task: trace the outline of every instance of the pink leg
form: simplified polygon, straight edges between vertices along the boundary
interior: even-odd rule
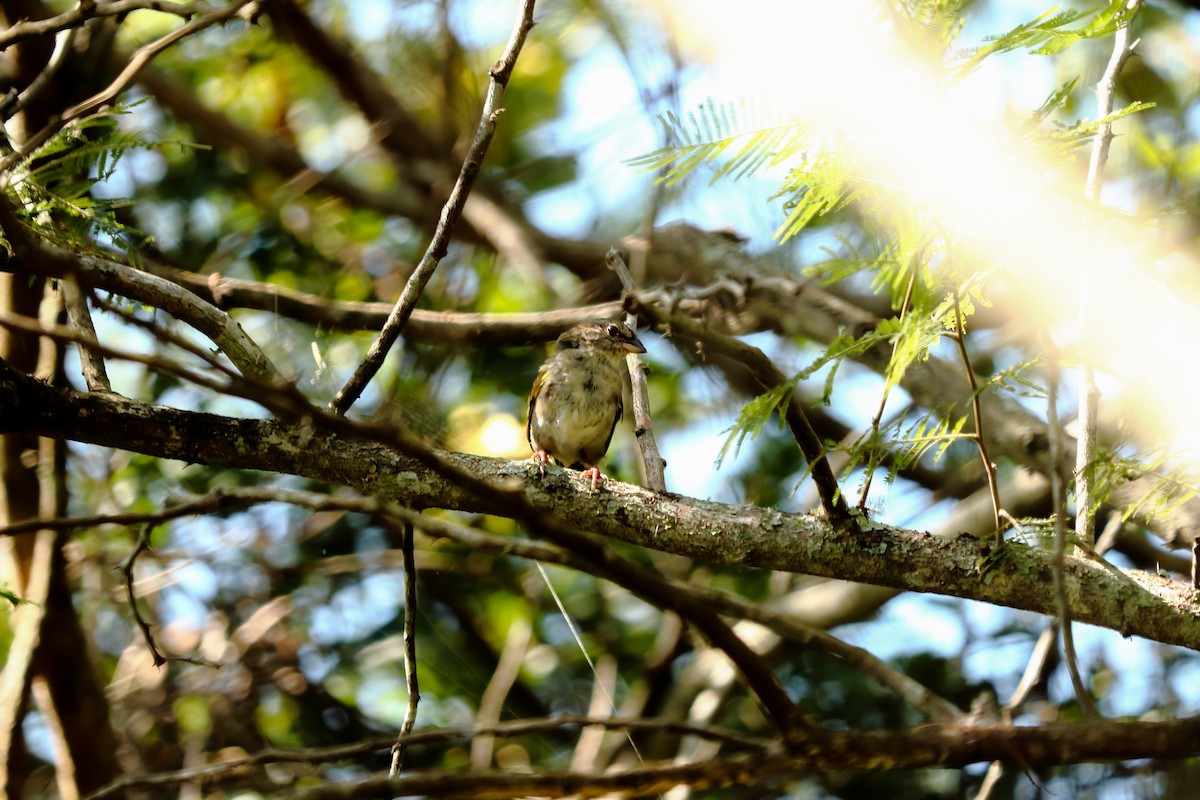
[[[544,450],[539,450],[533,453],[532,460],[539,465],[539,472],[541,477],[545,477],[545,467],[551,460],[550,455]]]
[[[606,479],[600,471],[598,467],[593,466],[583,471],[584,478],[590,476],[592,480],[592,489],[596,490],[598,486],[598,482],[603,479]]]

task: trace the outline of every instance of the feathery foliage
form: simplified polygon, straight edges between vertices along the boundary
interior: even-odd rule
[[[1051,55],[1059,53],[1084,40],[1110,36],[1126,22],[1126,0],[1113,0],[1101,8],[1086,10],[1052,8],[1031,21],[1016,26],[1003,34],[987,37],[983,46],[962,49],[957,53],[958,63],[956,68],[959,78],[976,69],[989,56],[1020,50],[1026,50],[1036,55]],[[1085,20],[1083,24],[1071,27]]]
[[[806,143],[806,129],[796,121],[782,119],[759,102],[746,101],[719,103],[711,99],[681,119],[673,110],[657,117],[667,138],[672,144],[634,159],[628,163],[647,171],[663,171],[662,180],[668,184],[674,184],[701,166],[714,164],[725,155],[729,159],[717,165],[710,179],[710,184],[725,177],[738,179],[750,176],[765,168],[776,167],[793,159]]]
[[[113,176],[122,157],[131,149],[158,146],[142,133],[124,131],[118,119],[128,113],[128,106],[116,106],[71,122],[30,155],[22,168],[13,170],[9,188],[20,198],[17,206],[42,237],[61,246],[76,249],[94,249],[90,243],[98,240],[140,242],[145,240],[145,234],[119,221],[116,212],[127,203],[123,198],[97,196],[93,189]]]
[[[912,204],[897,201],[888,187],[858,178],[852,158],[814,137],[805,124],[765,113],[761,103],[720,103],[711,99],[685,116],[667,114],[659,118],[672,144],[633,161],[638,167],[662,172],[661,180],[674,185],[702,167],[710,171],[709,181],[744,178],[764,170],[791,165],[770,201],[781,203],[784,216],[775,234],[781,243],[848,213],[880,231],[869,252],[837,235],[843,250],[804,271],[829,283],[862,276],[874,292],[885,288],[896,310],[906,297],[908,314],[886,319],[858,339],[841,336],[787,382],[748,403],[728,432],[716,464],[760,431],[774,413],[781,413],[799,383],[827,366],[823,396],[828,403],[841,360],[876,346],[890,346],[891,358],[883,386],[885,392],[900,382],[909,366],[927,357],[961,316],[966,321],[978,307],[990,305],[984,281],[993,264],[968,264],[956,257],[956,246],[914,212]],[[959,34],[967,0],[902,3],[894,17],[898,33],[942,53],[948,79],[960,80],[991,56],[1022,50],[1038,55],[1056,54],[1081,41],[1110,35],[1127,22],[1123,0],[1092,9],[1052,9],[974,47],[950,51]],[[939,458],[950,443],[959,439],[966,418],[939,419],[926,414],[911,420],[906,414],[875,432],[862,435],[849,448],[850,463],[877,462],[883,450],[888,449],[892,472],[928,455]],[[1031,114],[1026,144],[1050,164],[1071,158],[1071,152],[1094,137],[1102,126],[1153,106],[1136,101],[1103,118],[1067,124],[1056,120],[1079,88],[1077,77],[1064,82]],[[1025,397],[1045,397],[1034,357],[979,379],[979,391],[1009,390]],[[1166,489],[1163,496],[1176,500],[1186,493]]]

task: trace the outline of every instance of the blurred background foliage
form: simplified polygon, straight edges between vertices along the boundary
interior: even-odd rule
[[[116,163],[84,196],[116,202],[120,229],[95,230],[96,241],[193,272],[272,284],[333,301],[393,301],[426,246],[439,208],[477,123],[488,72],[512,24],[513,4],[458,0],[312,0],[298,9],[380,75],[401,110],[388,122],[370,121],[337,85],[342,75],[315,61],[272,14],[206,31],[161,54],[116,117],[120,132],[137,138]],[[105,678],[126,770],[159,771],[279,747],[317,747],[388,734],[401,722],[406,700],[400,641],[403,588],[397,534],[358,514],[301,512],[270,505],[160,525],[138,567],[136,588],[164,649],[223,663],[221,669],[178,663],[156,670],[130,617],[117,570],[137,535],[113,528],[78,532],[67,549],[76,602]],[[537,26],[520,57],[477,192],[520,220],[535,240],[600,248],[670,220],[737,231],[747,249],[793,279],[836,279],[832,292],[887,316],[905,285],[880,267],[913,252],[901,219],[872,217],[867,204],[834,205],[782,244],[773,237],[802,188],[787,164],[710,186],[720,162],[703,164],[669,187],[630,162],[679,141],[656,117],[700,110],[708,96],[707,67],[683,62],[654,8],[619,0],[567,0],[539,5]],[[420,725],[472,725],[506,647],[524,654],[499,719],[587,711],[598,681],[588,660],[611,672],[611,704],[625,713],[688,716],[709,691],[714,723],[753,734],[766,729],[760,712],[736,685],[725,684],[686,628],[619,588],[563,568],[545,569],[571,623],[531,563],[418,538]],[[1139,53],[1121,75],[1118,104],[1154,103],[1121,124],[1105,197],[1133,219],[1155,219],[1167,234],[1195,239],[1200,171],[1200,13],[1166,1],[1147,5],[1138,18]],[[672,491],[720,500],[806,511],[815,502],[794,442],[769,422],[717,469],[715,457],[746,401],[717,370],[689,362],[658,336],[648,335],[651,397]],[[394,417],[438,447],[525,459],[524,411],[543,342],[520,345],[401,343],[355,411]],[[1034,615],[945,599],[906,597],[879,607],[879,599],[807,611],[965,709],[979,698],[1008,697],[1046,621]],[[1092,87],[1112,45],[1102,36],[1041,56],[1024,47],[983,60],[976,100],[1000,116],[1024,121],[1045,141],[1093,115]],[[422,296],[420,308],[462,312],[539,311],[572,305],[587,291],[587,269],[547,258],[533,273],[468,224]],[[69,475],[72,513],[154,510],[176,493],[263,483],[328,492],[340,489],[294,478],[161,460],[72,444]],[[1082,666],[1105,714],[1164,719],[1200,711],[1196,654],[1088,628],[1079,633]],[[770,656],[793,698],[830,728],[899,727],[921,721],[912,709],[830,656],[783,646]],[[279,367],[317,401],[328,400],[361,356],[372,336],[306,324],[269,312],[241,310],[234,315]],[[1082,766],[1006,776],[995,797],[1185,797],[1198,786],[1190,764]],[[939,461],[918,462],[945,486],[900,477],[876,483],[870,505],[883,521],[921,528],[939,524],[982,474],[973,448],[954,444]],[[979,769],[797,776],[787,784],[756,787],[754,797],[971,797],[983,777]],[[462,769],[478,758],[503,767],[564,768],[572,762],[573,734],[544,734],[496,741],[490,755],[477,744],[411,750],[408,766]],[[1040,5],[979,1],[954,8],[962,30],[904,8],[933,60],[1038,16]],[[816,579],[680,561],[614,543],[633,561],[765,603],[801,595]],[[223,414],[257,416],[263,410],[129,365],[112,364],[114,390],[143,400]],[[827,371],[797,384],[807,403],[855,436],[868,428],[882,377],[847,362],[827,408],[819,406]],[[189,796],[263,798],[320,774],[351,778],[387,767],[386,752],[326,769],[286,763]],[[1037,355],[1028,343],[1009,338],[1003,314],[1022,298],[993,297],[970,323],[976,370],[994,376]],[[1074,718],[1074,698],[1061,670],[1051,669],[1017,720]],[[751,336],[790,376],[825,353],[826,345],[764,332]],[[120,25],[119,44],[135,48],[178,23],[169,16],[139,10]],[[115,346],[144,351],[162,346],[143,333],[101,314],[101,337]],[[640,480],[627,423],[609,451],[608,473],[621,480]],[[695,745],[660,734],[634,738],[643,757],[670,757]],[[1062,180],[1080,182],[1088,149],[1077,145],[1054,154]],[[597,764],[636,761],[629,739],[609,733]],[[24,724],[33,756],[51,762],[43,722],[34,710]],[[311,170],[287,172],[263,160],[270,148],[295,150]],[[454,519],[502,535],[520,532],[511,520],[451,513]],[[1041,377],[1031,370],[1019,373],[1034,408]],[[1058,102],[1039,119],[1030,115],[1060,87]],[[407,159],[381,141],[390,135],[406,141]],[[357,188],[357,194],[328,190],[328,177]],[[712,798],[749,796],[728,790],[693,793]],[[847,493],[862,483],[857,471],[843,478]],[[11,635],[0,618],[0,650]]]

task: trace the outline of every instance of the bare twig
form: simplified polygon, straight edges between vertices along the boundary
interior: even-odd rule
[[[0,536],[9,536],[40,529],[61,530],[96,527],[103,525],[157,525],[169,520],[198,514],[213,513],[243,506],[256,501],[243,499],[228,494],[226,490],[218,488],[210,492],[164,508],[156,512],[97,515],[93,516],[30,520],[0,527]]]
[[[124,577],[128,601],[134,618],[152,655],[153,663],[157,667],[167,663],[167,658],[160,654],[157,648],[149,625],[142,616],[138,608],[133,588],[134,580],[133,571],[136,560],[139,554],[149,548],[149,535],[153,528],[149,525],[145,525],[141,528],[134,548],[121,566],[121,570]]]
[[[708,353],[727,356],[749,370],[763,392],[768,391],[785,383],[788,379],[761,350],[736,339],[719,333],[691,319],[666,312],[654,306],[641,304],[631,296],[630,301],[661,332],[668,336],[682,335],[702,343]],[[839,524],[850,519],[850,512],[830,465],[822,442],[813,429],[793,391],[781,412],[810,468],[824,510],[832,522]]]
[[[1084,351],[1078,392],[1078,434],[1075,471],[1075,491],[1076,503],[1075,536],[1078,542],[1091,545],[1095,538],[1094,462],[1097,445],[1098,392],[1091,357]],[[1113,50],[1103,76],[1097,85],[1097,117],[1101,119],[1112,114],[1117,78],[1135,43],[1130,44],[1130,28],[1143,0],[1128,0],[1123,23],[1114,36]],[[1093,203],[1099,203],[1104,171],[1113,134],[1111,123],[1104,123],[1099,128],[1093,141],[1085,192],[1086,197]],[[1081,272],[1079,291],[1079,324],[1084,336],[1088,336],[1092,313],[1091,276]]]
[[[452,230],[460,217],[495,131],[498,118],[504,109],[501,104],[517,57],[533,22],[534,0],[522,0],[520,11],[503,54],[489,72],[491,79],[478,128],[454,186],[443,208],[430,244],[408,280],[387,321],[370,347],[366,356],[349,380],[335,396],[328,407],[335,412],[343,415],[358,398],[382,365],[388,352],[404,328],[424,288],[448,250]]]
[[[648,488],[658,491],[666,491],[665,476],[665,464],[655,440],[650,412],[648,387],[646,378],[649,368],[636,353],[629,353],[626,358],[631,384],[635,426],[635,433],[639,447]],[[617,274],[626,293],[632,293],[637,289],[623,258],[615,248],[611,248],[606,256],[606,265]],[[637,327],[637,313],[626,313],[626,322],[635,332]]]
[[[420,699],[417,669],[415,624],[417,601],[416,569],[414,555],[414,532],[412,523],[406,520],[402,529],[402,546],[404,565],[405,595],[403,639],[404,656],[403,660],[406,678],[407,696],[406,712],[396,742],[393,746],[389,777],[397,777],[402,770],[407,746],[403,739],[412,732]]]
[[[138,72],[160,52],[188,36],[213,25],[226,21],[235,15],[245,6],[259,0],[231,0],[229,5],[190,20],[179,28],[136,50],[118,76],[106,88],[87,99],[65,110],[7,156],[0,160],[0,173],[4,173],[47,141],[68,123],[98,109],[121,94],[137,76]]]
[[[1113,50],[1103,75],[1097,85],[1097,117],[1101,119],[1110,115],[1113,110],[1117,78],[1137,42],[1130,43],[1132,23],[1142,4],[1142,0],[1128,0],[1124,14],[1123,24],[1115,32]],[[1109,149],[1113,136],[1111,123],[1104,123],[1098,129],[1090,158],[1086,189],[1086,195],[1092,202],[1098,202]]]
[[[189,340],[152,318],[144,320],[131,310],[115,303],[108,299],[97,299],[97,305],[100,309],[120,318],[130,325],[146,331],[161,343],[171,345],[195,357],[200,361],[232,379],[236,380],[242,373],[223,363],[216,353]],[[87,337],[80,337],[80,346],[86,346]],[[267,375],[268,380],[273,380],[275,376]]]
[[[860,511],[866,511],[873,474],[879,463],[879,429],[885,410],[890,391],[894,384],[890,369],[887,374],[878,409],[871,423],[871,450],[858,505]],[[905,321],[910,305],[915,285],[917,272],[920,267],[919,257],[911,263],[909,280],[898,317],[901,324]],[[892,355],[893,361],[900,344],[898,340],[893,344]]]
[[[249,309],[269,312],[317,326],[325,326],[343,330],[378,330],[385,322],[393,305],[385,303],[331,300],[278,285],[211,274],[189,272],[143,258],[139,269],[124,262],[117,252],[102,257],[71,254],[71,266],[57,260],[39,260],[21,265],[33,274],[59,278],[72,273],[84,287],[100,289],[163,309],[203,331],[215,324],[207,320],[207,311],[187,309],[194,301],[189,294],[223,312],[229,309]],[[510,313],[453,312],[415,309],[405,330],[406,336],[414,341],[445,345],[482,343],[513,344],[552,341],[564,330],[589,319],[612,317],[623,309],[619,300],[591,305],[538,312]],[[0,263],[0,271],[13,268]],[[178,294],[172,286],[187,292]]]
[[[441,728],[425,729],[403,737],[407,746],[433,745],[485,736],[496,737],[514,737],[552,733],[561,730],[597,726],[613,730],[650,731],[656,732],[669,731],[722,741],[760,751],[770,745],[769,741],[712,726],[704,726],[658,718],[591,717],[579,715],[557,715],[550,717],[528,719],[462,728]],[[317,764],[340,761],[388,749],[395,741],[395,737],[379,738],[331,747],[290,750],[266,748],[249,756],[208,765],[146,775],[124,777],[89,796],[86,800],[96,800],[119,795],[130,789],[176,785],[184,782],[217,780],[250,767],[273,763],[294,763]]]
[[[588,708],[588,715],[597,717],[616,712],[614,696],[619,675],[616,660],[612,655],[606,653],[599,658],[598,663],[593,666],[593,686]],[[588,771],[597,769],[600,749],[606,729],[600,726],[588,726],[581,731],[572,754],[570,765],[571,770]],[[627,734],[629,743],[633,746],[633,738]],[[573,795],[570,800],[578,800],[578,795]],[[639,763],[645,764],[639,753]]]
[[[97,339],[87,300],[74,276],[69,276],[60,283],[63,298],[71,325],[91,339]],[[85,345],[79,348],[79,353],[81,368],[86,384],[91,391],[111,391],[111,384],[107,375],[102,356],[93,349]]]
[[[1035,644],[1017,687],[1003,709],[1005,720],[1009,719],[1014,711],[1022,705],[1034,687],[1043,680],[1058,634],[1058,622],[1054,621],[1043,630]],[[988,800],[1004,773],[1004,761],[996,760],[990,764],[980,787],[973,800]]]
[[[139,555],[149,549],[149,540],[154,524],[141,525],[135,547],[120,567],[125,580],[127,599],[134,619],[152,656],[154,666],[159,667],[171,661],[189,663],[218,668],[220,665],[199,657],[163,655],[158,649],[149,624],[142,615],[137,604],[134,589],[134,565]]]
[[[224,22],[236,15],[243,7],[259,0],[231,0],[229,5],[190,20],[182,26],[152,42],[138,48],[131,56],[128,63],[115,80],[102,91],[62,112],[61,119],[64,123],[89,113],[112,101],[132,83],[141,69],[163,50],[189,36],[215,24]]]
[[[152,355],[148,356],[107,346],[82,332],[77,332],[63,326],[45,325],[29,318],[0,313],[0,326],[33,333],[61,342],[70,342],[89,347],[104,357],[114,358],[144,365],[155,370],[221,393],[228,393],[232,390],[229,384],[222,383],[210,377],[182,367],[169,359]],[[236,378],[236,373],[220,364],[209,364],[225,373],[232,379]]]
[[[1006,722],[1010,721],[1014,713],[1025,701],[1034,688],[1045,679],[1059,629],[1059,623],[1056,619],[1041,632],[1033,648],[1025,669],[1015,690],[1002,709],[1003,717]],[[1002,761],[996,760],[991,763],[974,800],[988,800],[1003,774],[1004,768]],[[1097,557],[1105,551],[1111,544],[1116,531],[1121,527],[1121,515],[1113,513],[1106,530],[1107,544],[1101,547],[1101,542],[1097,542]],[[1036,779],[1026,767],[1026,775],[1036,784]]]
[[[187,18],[212,11],[212,6],[204,2],[176,2],[172,0],[114,0],[102,4],[94,2],[80,2],[74,8],[52,17],[35,20],[21,20],[0,33],[0,52],[12,45],[31,38],[61,32],[69,28],[76,29],[83,23],[92,18],[111,16],[122,16],[136,10],[152,10]]]
[[[959,302],[957,286],[954,291],[954,305],[955,321],[954,336],[967,376],[971,392],[971,403],[974,427],[974,439],[980,454],[992,500],[995,524],[995,543],[998,548],[1004,544],[1002,522],[1001,505],[995,467],[989,456],[983,430],[983,417],[979,391],[976,379],[965,344],[965,326]]]
[[[1050,476],[1055,525],[1053,562],[1054,594],[1063,646],[1063,654],[1074,691],[1082,713],[1087,719],[1094,719],[1099,716],[1079,673],[1071,626],[1071,614],[1066,589],[1065,567],[1066,549],[1066,518],[1067,510],[1065,481],[1060,471],[1063,433],[1057,410],[1057,398],[1059,383],[1059,354],[1046,332],[1047,392],[1047,420],[1050,437],[1050,452],[1052,468]]]
[[[204,301],[195,294],[168,280],[94,256],[73,253],[39,241],[29,233],[7,201],[0,197],[0,225],[11,240],[14,248],[37,274],[59,278],[76,275],[82,285],[109,290],[164,311],[207,336],[246,377],[279,378],[278,369],[229,314]]]
[[[54,79],[69,55],[78,29],[72,28],[61,32],[56,36],[55,47],[47,64],[28,86],[17,94],[11,95],[12,101],[0,104],[0,119],[7,119],[18,113],[50,86],[54,85]]]

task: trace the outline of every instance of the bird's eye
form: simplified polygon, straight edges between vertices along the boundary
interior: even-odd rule
[[[620,335],[620,330],[618,326],[614,324],[607,325],[606,333],[610,336],[615,337]]]

